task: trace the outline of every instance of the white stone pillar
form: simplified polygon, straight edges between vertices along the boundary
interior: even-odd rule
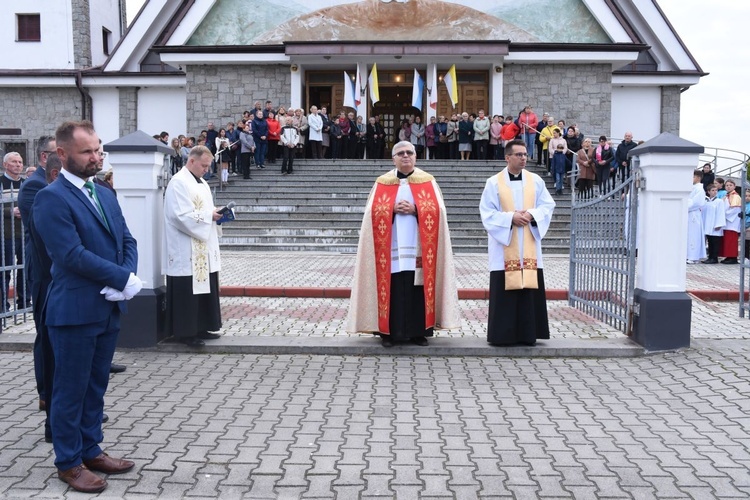
[[[104,145],[108,158],[113,170],[114,182],[118,200],[131,233],[138,243],[138,275],[145,283],[141,292],[128,303],[128,314],[123,316],[118,345],[122,347],[146,347],[156,345],[165,336],[164,321],[165,278],[161,270],[163,229],[163,195],[166,181],[163,177],[165,161],[172,149],[142,131],[138,131]]]
[[[427,64],[426,73],[426,90],[428,89],[432,92],[438,93],[438,86],[441,82],[436,79],[437,85],[435,85],[433,89],[432,78],[433,72],[437,72],[437,64],[432,62]],[[432,108],[430,105],[430,101],[431,95],[426,91],[425,90],[426,98],[426,113],[423,122],[425,126],[429,124],[432,117],[437,117],[437,110]]]
[[[489,90],[490,96],[490,108],[487,112],[488,116],[492,117],[493,115],[502,114],[507,110],[503,110],[503,68],[502,63],[499,62],[491,66],[490,73],[490,86]]]
[[[290,64],[291,82],[291,101],[289,104],[292,108],[297,109],[302,107],[303,98],[302,94],[304,82],[304,70],[301,64],[295,63]],[[283,106],[283,103],[279,104]],[[307,112],[304,113],[306,116]]]
[[[688,347],[690,343],[691,298],[686,294],[686,260],[688,217],[688,200],[692,187],[692,174],[698,164],[698,155],[704,151],[703,147],[680,138],[670,133],[663,133],[655,138],[631,150],[630,157],[638,157],[642,189],[638,195],[638,250],[636,270],[636,288],[634,296],[634,312],[633,339],[649,350],[663,350]]]
[[[363,122],[367,125],[368,117],[368,102],[367,81],[368,75],[366,62],[359,62],[357,65],[360,75],[360,88],[354,90],[360,95],[361,102],[356,111],[357,116],[363,116]],[[365,92],[361,92],[363,88],[365,88]]]

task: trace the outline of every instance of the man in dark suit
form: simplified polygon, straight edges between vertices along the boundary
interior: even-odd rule
[[[37,333],[34,348],[34,362],[37,373],[40,398],[40,409],[46,411],[45,430],[45,441],[52,443],[50,414],[54,367],[54,358],[46,326],[44,322],[44,309],[48,288],[51,282],[51,263],[45,247],[33,223],[33,201],[38,191],[57,178],[62,165],[56,152],[44,156],[44,167],[39,167],[22,185],[19,194],[19,205],[26,235],[26,267],[33,305],[33,317]],[[42,178],[42,184],[37,173],[41,171],[47,176]],[[54,137],[50,139],[54,148]]]
[[[56,131],[57,151],[63,166],[58,180],[38,192],[33,204],[33,223],[41,238],[52,262],[52,282],[49,288],[45,319],[55,360],[51,423],[58,477],[76,490],[84,492],[101,492],[108,484],[91,470],[112,474],[127,472],[134,467],[134,462],[110,457],[101,450],[102,433],[103,397],[107,387],[110,367],[120,327],[120,314],[126,311],[125,302],[139,292],[143,284],[135,274],[137,267],[137,249],[115,197],[108,189],[96,189],[90,179],[96,172],[99,156],[99,140],[91,122],[64,122]]]

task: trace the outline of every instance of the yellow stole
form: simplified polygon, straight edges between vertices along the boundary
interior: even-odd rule
[[[523,243],[523,265],[520,257],[518,237],[518,231],[515,225],[511,227],[512,234],[510,244],[504,248],[505,270],[505,290],[538,289],[536,243],[529,225],[522,227]],[[506,169],[497,174],[499,199],[503,212],[516,212],[512,190],[507,179]],[[530,173],[526,171],[523,181],[523,210],[534,208],[536,199],[536,188]]]

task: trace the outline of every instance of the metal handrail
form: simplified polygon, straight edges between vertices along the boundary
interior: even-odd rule
[[[741,178],[750,159],[750,155],[744,152],[721,148],[708,147],[704,147],[705,151],[699,157],[698,168],[700,168],[706,163],[710,163],[715,174],[724,178]]]

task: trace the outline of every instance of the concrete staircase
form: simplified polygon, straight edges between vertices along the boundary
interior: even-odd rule
[[[235,200],[237,220],[223,226],[222,248],[231,250],[308,251],[355,253],[366,200],[375,178],[394,167],[386,160],[297,160],[293,175],[281,176],[279,159],[275,165],[267,164],[264,170],[252,168],[252,180],[243,180],[241,176],[230,177],[230,185],[221,191],[215,179],[210,180],[218,207]],[[486,253],[487,237],[480,220],[478,206],[486,179],[504,167],[504,162],[421,160],[417,165],[435,176],[441,188],[446,203],[454,253]],[[562,196],[555,196],[557,204],[551,227],[543,243],[545,254],[567,254],[569,250],[570,190]],[[550,192],[554,191],[551,178],[545,177]],[[543,175],[543,171],[531,166],[532,171]]]

